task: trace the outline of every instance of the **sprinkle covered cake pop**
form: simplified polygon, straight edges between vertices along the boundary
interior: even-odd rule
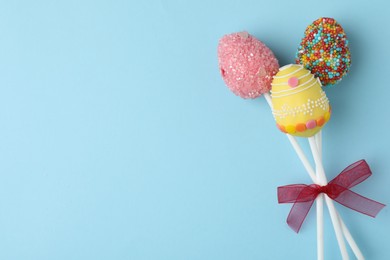
[[[243,98],[255,98],[269,91],[271,87],[272,76],[278,71],[279,67],[278,62],[273,53],[265,44],[246,32],[239,32],[226,35],[221,38],[218,47],[218,56],[220,72],[226,84],[233,93]]]
[[[296,63],[301,64],[307,69],[311,71],[315,76],[319,78],[323,86],[336,84],[342,77],[348,73],[351,63],[351,58],[348,41],[344,31],[340,24],[333,18],[319,18],[307,27],[305,31],[305,35],[300,44],[296,57]]]
[[[325,93],[322,89],[319,79],[314,77],[309,70],[305,69],[302,65],[290,64],[280,68],[279,72],[273,77],[271,94],[272,96],[273,114],[278,127],[282,132],[301,137],[308,137],[312,136],[321,130],[321,129],[330,118],[331,112],[328,99]]]

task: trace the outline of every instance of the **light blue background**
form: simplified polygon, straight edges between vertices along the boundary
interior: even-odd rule
[[[334,17],[342,24],[350,39],[353,64],[350,74],[337,87],[326,89],[333,108],[333,117],[324,130],[324,161],[329,179],[349,164],[364,157],[368,161],[374,173],[370,179],[356,187],[355,191],[386,204],[390,203],[389,100],[390,90],[388,81],[390,56],[388,6],[386,1],[206,1],[163,0],[159,1],[1,1],[0,8],[0,259],[108,259],[155,260],[316,259],[315,210],[311,211],[298,236],[284,223],[291,205],[277,205],[276,186],[310,181],[286,138],[275,127],[271,113],[264,99],[244,100],[233,95],[225,86],[219,74],[216,52],[218,40],[223,34],[246,30],[262,40],[272,49],[282,65],[293,62],[296,49],[307,25],[321,16]],[[374,219],[339,206],[340,212],[367,259],[390,259],[390,220],[388,206]],[[331,225],[326,214],[326,259],[341,259]]]

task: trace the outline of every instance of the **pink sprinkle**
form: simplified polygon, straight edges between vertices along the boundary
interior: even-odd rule
[[[298,86],[299,81],[297,77],[292,77],[288,79],[288,85],[293,88],[296,88],[294,87]]]
[[[307,122],[306,125],[307,129],[312,129],[316,127],[317,125],[316,121],[315,120],[311,120]]]

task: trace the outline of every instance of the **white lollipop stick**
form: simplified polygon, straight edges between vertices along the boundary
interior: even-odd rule
[[[358,260],[365,260],[365,259],[362,253],[352,236],[347,227],[343,221],[340,215],[338,215],[338,217],[340,221],[341,226],[344,236],[349,244],[353,252]]]
[[[338,214],[335,208],[332,200],[325,194],[324,197],[329,210],[330,215],[333,225],[336,236],[340,249],[343,260],[348,260],[349,257],[343,236]],[[318,181],[320,185],[326,185],[327,182],[324,170],[319,153],[317,147],[316,141],[314,137],[308,137],[310,146],[316,166],[318,170],[317,172],[318,176]]]
[[[319,156],[322,162],[322,130],[321,130],[314,136],[316,141],[317,147],[319,154]]]
[[[342,219],[338,212],[336,211],[340,222],[341,228],[343,232],[344,236],[351,248],[354,254],[358,260],[363,260],[365,259],[361,251],[357,245],[351,234]],[[316,142],[321,161],[322,163],[322,130],[321,130],[314,136],[316,141]],[[317,213],[317,217],[318,217],[318,211]],[[318,219],[317,218],[317,223],[318,223]],[[324,196],[321,194],[320,194],[320,195]]]
[[[324,260],[324,226],[323,199],[323,194],[319,194],[316,199],[316,205],[317,227],[317,256],[318,260]],[[322,145],[321,130],[319,133],[315,135],[316,142],[319,153],[320,158],[322,161]],[[316,165],[316,175],[318,181],[318,168]]]
[[[292,136],[288,134],[285,135],[288,137],[288,138],[295,151],[302,163],[307,172],[314,183],[318,182],[317,181],[317,178],[315,173],[311,165],[300,146],[296,139]],[[269,93],[265,93],[263,94],[267,102],[271,109],[272,111],[272,102]]]
[[[324,260],[324,253],[323,230],[323,196],[321,193],[316,199],[317,223],[317,256],[318,260]],[[304,153],[302,149],[296,139],[292,135],[287,134],[287,136],[296,153],[301,161],[304,167],[314,183],[317,183],[317,177],[310,163]],[[264,96],[272,111],[272,102],[269,93],[265,93]]]
[[[303,151],[294,137],[288,134],[287,136],[299,158],[301,159],[302,163],[310,176],[313,182],[322,185],[316,178],[315,173]],[[332,222],[335,230],[337,239],[343,259],[349,259],[348,256],[345,243],[342,237],[342,233],[338,219],[336,219],[331,215]],[[319,211],[319,218],[320,223],[317,225],[317,231],[321,232],[317,234],[317,238],[320,238],[320,241],[317,241],[317,247],[318,258],[323,257],[323,229],[321,226],[323,226],[323,211],[321,214],[321,208]],[[336,211],[332,201],[328,197],[329,201],[326,200],[329,211],[332,212]],[[317,207],[321,207],[322,200]],[[323,194],[319,194],[322,196],[317,196],[324,198]],[[318,204],[318,197],[316,201]],[[318,213],[318,208],[317,211]]]
[[[318,260],[324,260],[324,242],[323,235],[324,237],[323,212],[323,196],[321,193],[316,199],[316,205],[317,225],[317,256]]]

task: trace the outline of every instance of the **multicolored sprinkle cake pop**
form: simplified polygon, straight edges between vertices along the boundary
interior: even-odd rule
[[[336,84],[342,77],[348,73],[351,63],[351,58],[348,41],[345,33],[341,25],[337,23],[335,19],[331,18],[319,18],[307,27],[305,31],[305,35],[300,44],[296,57],[296,63],[301,64],[307,69],[311,71],[315,76],[319,78],[323,86]]]
[[[223,36],[218,45],[218,55],[220,72],[226,84],[231,90],[235,94],[243,98],[255,98],[269,91],[271,87],[272,76],[278,71],[279,67],[278,62],[273,53],[265,44],[246,32],[241,32],[237,33],[234,33]]]
[[[330,118],[331,113],[328,99],[325,93],[321,88],[321,84],[318,78],[315,78],[313,74],[301,65],[291,64],[280,68],[279,72],[274,76],[271,93],[273,108],[273,114],[279,128],[282,132],[301,137],[311,137],[321,130],[321,129]]]

